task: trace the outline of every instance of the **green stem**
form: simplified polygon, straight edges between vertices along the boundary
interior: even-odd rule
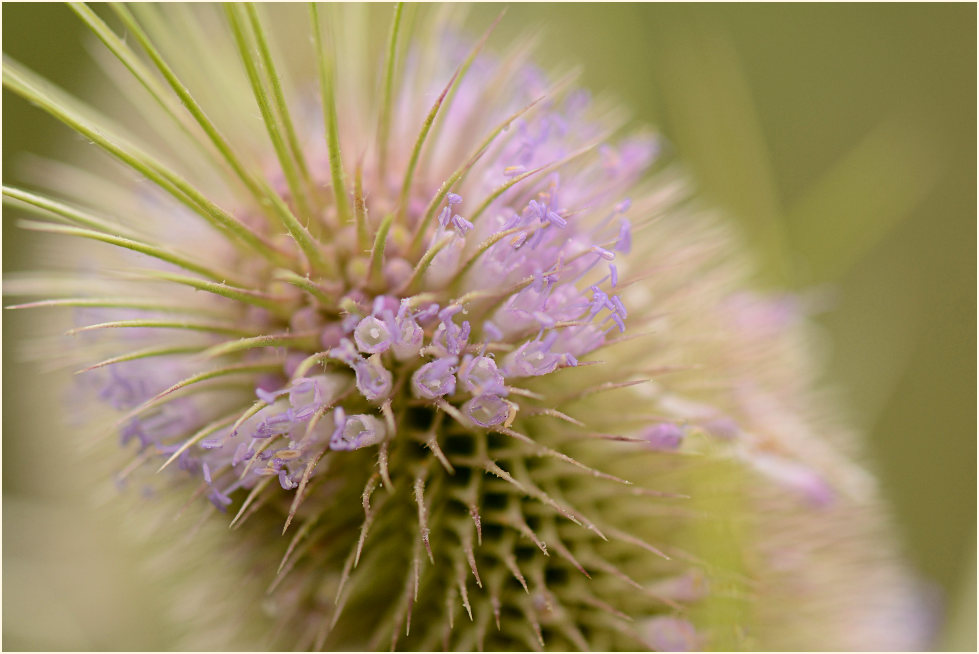
[[[81,109],[76,107],[77,101],[48,85],[42,80],[12,60],[5,57],[3,63],[3,86],[36,105],[152,181],[203,218],[215,228],[230,235],[270,261],[279,265],[285,265],[287,260],[278,252],[242,223],[221,209],[177,174],[131,144],[109,134],[86,117]]]
[[[284,127],[280,123],[282,118],[275,115],[271,99],[263,84],[258,64],[252,54],[243,14],[245,10],[240,5],[228,4],[223,6],[250,83],[268,133],[291,194],[300,210],[307,218],[311,215],[295,164],[287,148],[283,134]],[[266,70],[267,76],[274,77],[274,71]]]
[[[86,212],[64,204],[47,197],[14,187],[2,186],[2,192],[5,202],[19,206],[34,213],[47,216],[52,214],[64,218],[73,223],[86,227],[110,233],[128,236],[136,236],[129,230],[115,223],[104,220]]]
[[[191,272],[196,273],[214,280],[225,281],[229,276],[201,265],[185,257],[146,243],[93,230],[51,223],[21,220],[21,226],[27,230],[73,236],[95,240],[145,254],[149,256],[172,264]]]
[[[122,21],[127,30],[133,35],[167,81],[182,103],[191,114],[217,149],[223,158],[261,206],[267,206],[267,200],[272,191],[253,177],[245,168],[240,158],[235,155],[226,139],[219,133],[216,127],[164,59],[149,37],[126,7],[112,3],[113,8]]]
[[[329,154],[331,177],[338,215],[342,223],[350,220],[350,209],[345,185],[339,139],[338,118],[336,105],[334,57],[330,56],[323,43],[321,27],[316,4],[310,3],[310,14],[313,30],[314,46],[316,50],[322,102]]]
[[[264,30],[253,2],[244,6],[256,38],[256,42],[272,91],[272,95],[286,139],[288,145],[299,172],[308,188],[312,188],[312,184],[305,158],[294,127],[280,82]],[[306,198],[297,198],[297,201],[304,200]]]
[[[356,167],[355,176],[354,197],[358,247],[361,252],[366,251],[369,246],[368,221],[368,216],[366,202],[363,189],[363,161],[361,160]]]
[[[370,284],[376,280],[380,280],[382,275],[382,269],[384,258],[384,253],[387,237],[394,218],[393,214],[388,214],[383,220],[376,235],[371,255],[371,261],[368,276],[367,283]]]
[[[387,153],[390,129],[391,106],[393,98],[394,72],[397,50],[397,44],[403,11],[403,2],[396,3],[391,29],[385,67],[381,109],[378,132],[378,163],[379,179],[383,181],[386,175]]]

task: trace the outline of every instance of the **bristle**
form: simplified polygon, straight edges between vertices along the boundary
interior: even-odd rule
[[[362,494],[362,501],[364,513],[364,517],[356,547],[353,563],[355,569],[359,563],[361,554],[370,528],[373,522],[375,516],[370,503],[371,498],[378,485],[380,478],[379,473],[371,476],[366,485]]]

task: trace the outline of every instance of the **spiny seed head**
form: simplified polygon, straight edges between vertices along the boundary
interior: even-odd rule
[[[116,35],[87,7],[73,7],[115,55],[102,61],[136,111],[133,134],[107,117],[95,117],[15,63],[5,62],[5,84],[84,135],[131,170],[58,166],[49,179],[69,201],[5,187],[4,200],[54,220],[27,227],[115,246],[74,250],[66,276],[7,283],[7,291],[56,296],[50,304],[80,307],[70,352],[87,366],[87,386],[114,411],[120,443],[134,458],[118,475],[119,486],[156,487],[210,505],[234,525],[227,551],[184,545],[179,554],[230,566],[269,588],[266,597],[228,601],[228,620],[268,620],[261,646],[340,648],[694,649],[704,647],[902,647],[914,630],[896,619],[915,609],[898,567],[870,546],[881,524],[867,504],[872,492],[809,392],[803,328],[796,306],[745,292],[736,239],[690,202],[682,177],[659,159],[656,137],[620,135],[617,118],[563,80],[554,80],[528,62],[523,47],[492,54],[485,41],[461,38],[448,11],[397,6],[386,42],[359,8],[230,7],[115,7],[128,38]],[[798,641],[779,615],[785,608],[816,612],[821,629]],[[874,581],[825,584],[809,566],[830,570],[879,570]],[[805,524],[806,542],[798,545],[778,528],[786,518]],[[829,558],[818,544],[843,539],[853,551]],[[420,12],[416,35],[405,32],[408,13]]]

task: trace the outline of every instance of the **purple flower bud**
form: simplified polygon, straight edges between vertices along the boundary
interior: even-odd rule
[[[624,321],[618,313],[614,313],[609,316],[621,333],[625,333],[626,327]]]
[[[554,211],[548,211],[546,215],[548,221],[555,226],[562,229],[568,226],[568,222]]]
[[[396,358],[401,361],[407,360],[416,357],[424,342],[424,332],[413,318],[406,316],[403,318],[397,318],[395,322],[397,329],[392,349]]]
[[[440,312],[440,306],[436,303],[432,303],[419,311],[415,314],[414,318],[419,324],[424,326],[431,322]]]
[[[540,220],[543,221],[545,220],[547,210],[545,205],[537,202],[536,200],[530,200],[528,206],[533,214]]]
[[[285,410],[285,412],[268,416],[260,423],[252,436],[253,439],[266,439],[276,435],[285,434],[291,430],[293,423],[292,409]]]
[[[455,393],[456,378],[454,374],[456,362],[455,357],[438,359],[422,366],[412,376],[412,388],[416,396],[425,399],[433,399]]]
[[[448,355],[457,356],[465,349],[471,330],[471,326],[468,320],[457,326],[450,317],[462,310],[459,306],[445,308],[439,315],[442,321],[433,335],[432,340],[433,345],[441,346]]]
[[[453,205],[462,203],[462,198],[460,195],[450,192],[449,192],[446,197],[449,205]]]
[[[651,449],[665,451],[670,451],[678,449],[681,444],[685,434],[684,430],[676,424],[670,423],[660,423],[645,429],[640,436],[646,441]]]
[[[208,498],[217,509],[224,512],[231,503],[232,499],[217,489],[212,487],[207,496]]]
[[[452,224],[460,233],[465,234],[474,228],[473,224],[462,216],[455,214],[452,219]]]
[[[294,422],[299,423],[307,421],[315,414],[321,403],[311,403],[294,410],[293,418]]]
[[[662,615],[650,619],[644,626],[644,631],[647,637],[648,644],[653,650],[668,652],[686,652],[700,649],[700,640],[694,627],[689,621],[671,616]]]
[[[381,353],[390,348],[392,343],[392,336],[387,326],[380,320],[373,316],[367,316],[360,321],[354,332],[354,337],[358,348],[363,352],[374,354]]]
[[[520,377],[537,376],[547,374],[555,370],[560,360],[559,355],[549,351],[557,335],[554,331],[543,341],[538,340],[525,343],[515,351],[507,355],[504,360],[504,373],[508,376]]]
[[[467,356],[459,369],[459,379],[464,389],[476,395],[489,394],[496,394],[501,395],[505,394],[504,377],[498,369],[495,361],[491,357],[482,356],[471,358]]]
[[[591,316],[594,317],[599,312],[605,308],[608,302],[608,295],[596,286],[593,286],[589,288],[592,291],[593,295],[591,303]]]
[[[498,396],[489,394],[490,395],[480,395],[469,400],[463,406],[464,413],[478,425],[484,427],[492,427],[505,421],[510,412],[510,405]]]
[[[348,451],[370,446],[381,442],[386,437],[386,429],[384,423],[371,415],[358,414],[350,416],[337,426],[330,440],[330,449],[338,451]]]
[[[299,484],[290,478],[286,469],[280,469],[278,475],[278,479],[281,487],[285,490],[290,490],[296,488]]]
[[[614,307],[614,311],[623,318],[628,317],[628,313],[625,307],[618,295],[609,297]]]
[[[628,254],[631,250],[632,245],[631,236],[631,223],[626,219],[622,219],[619,233],[615,248],[619,253]]]
[[[364,397],[370,401],[379,401],[385,399],[390,393],[393,381],[392,374],[383,365],[379,357],[375,354],[365,361],[361,361],[355,366],[356,384],[358,389]]]
[[[451,221],[452,211],[450,207],[446,205],[441,211],[438,216],[438,221],[440,226],[444,228],[448,226]]]

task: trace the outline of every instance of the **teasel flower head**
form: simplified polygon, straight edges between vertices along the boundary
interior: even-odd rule
[[[853,437],[825,418],[827,405],[812,393],[813,369],[803,308],[792,298],[768,298],[750,291],[747,259],[735,234],[696,202],[675,166],[661,160],[657,136],[623,132],[622,115],[574,87],[572,76],[551,77],[530,63],[528,42],[493,52],[489,35],[469,39],[448,7],[396,6],[388,28],[364,7],[113,6],[114,30],[92,8],[71,6],[105,46],[98,58],[117,89],[95,110],[6,59],[3,83],[92,142],[81,164],[47,164],[43,192],[4,186],[4,202],[42,217],[22,224],[67,246],[48,273],[7,279],[7,293],[47,296],[19,307],[75,307],[66,358],[84,369],[80,393],[114,411],[111,428],[128,459],[114,479],[121,490],[145,490],[139,513],[151,513],[164,495],[235,527],[216,540],[173,544],[172,566],[204,562],[198,583],[225,598],[195,612],[223,615],[224,627],[265,625],[258,647],[507,649],[898,648],[916,644],[914,589],[895,560],[868,476],[852,462]],[[236,570],[243,588],[213,588],[205,571],[213,565]]]

